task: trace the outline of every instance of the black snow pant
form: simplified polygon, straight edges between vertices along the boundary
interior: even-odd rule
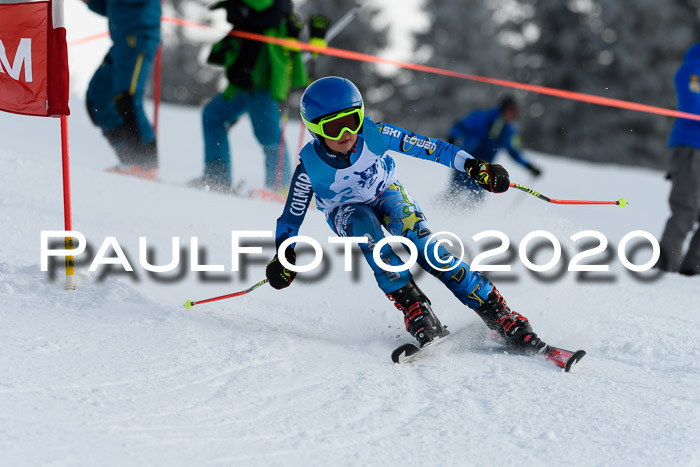
[[[686,146],[680,146],[674,148],[671,158],[670,174],[672,182],[672,188],[669,200],[671,211],[671,215],[667,222],[660,242],[661,254],[659,265],[660,269],[692,275],[700,273],[700,228],[696,228],[695,232],[692,236],[687,252],[683,255],[683,246],[687,236],[693,229],[696,223],[700,222],[700,149]]]

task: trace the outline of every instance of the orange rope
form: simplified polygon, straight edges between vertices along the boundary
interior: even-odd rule
[[[617,99],[529,84],[468,74],[440,68],[384,58],[368,54],[330,47],[321,47],[298,41],[268,36],[249,32],[232,30],[229,34],[236,37],[296,48],[315,53],[333,56],[350,60],[391,65],[402,68],[434,74],[447,76],[542,94],[577,101],[652,114],[700,121],[700,115]],[[162,21],[185,27],[213,28],[211,26],[182,19],[163,16]],[[109,35],[106,32],[71,42],[69,46],[77,45]]]

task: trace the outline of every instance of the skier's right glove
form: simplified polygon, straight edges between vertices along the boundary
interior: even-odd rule
[[[481,187],[489,192],[498,193],[507,191],[510,185],[509,175],[505,168],[498,164],[492,164],[479,159],[466,159],[464,166],[467,175],[476,180]]]
[[[271,286],[278,290],[288,287],[296,276],[296,272],[285,268],[280,262],[277,253],[266,267],[266,276]],[[288,262],[295,265],[296,259],[296,254],[292,248],[287,248],[285,252],[285,257]]]
[[[311,18],[310,23],[310,37],[324,39],[330,24],[330,19],[323,15],[318,14],[314,14]]]
[[[328,44],[325,38],[330,23],[330,19],[324,15],[316,14],[310,18],[310,35],[309,44],[311,45],[326,48]],[[317,57],[318,53],[314,52],[312,56]]]

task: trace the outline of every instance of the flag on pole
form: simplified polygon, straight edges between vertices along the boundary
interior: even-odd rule
[[[36,1],[0,0],[0,111],[43,117],[60,117],[64,208],[64,223],[66,231],[72,231],[67,120],[69,113],[69,76],[66,37],[63,10],[63,0],[40,0]],[[66,289],[75,290],[74,256],[66,255]],[[73,248],[73,238],[65,237],[66,251]]]
[[[64,116],[69,115],[68,99],[69,79],[66,38],[63,10],[63,0],[34,1],[0,0],[0,111],[37,116]]]

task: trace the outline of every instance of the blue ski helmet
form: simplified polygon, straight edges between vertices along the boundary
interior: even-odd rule
[[[323,117],[345,110],[353,108],[363,108],[363,101],[360,92],[354,84],[349,80],[345,78],[334,76],[327,76],[319,79],[310,84],[301,96],[300,109],[301,115],[303,119],[309,122],[317,122]],[[309,130],[316,139],[319,140],[319,135],[309,128]]]

